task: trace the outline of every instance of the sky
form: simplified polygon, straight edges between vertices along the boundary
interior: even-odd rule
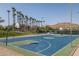
[[[59,3],[61,4],[51,3],[22,3],[24,4],[20,3],[15,3],[17,4],[9,3],[3,3],[1,4],[0,2],[0,18],[1,16],[3,20],[4,18],[5,22],[4,23],[0,23],[1,24],[5,26],[6,26],[8,21],[7,22],[8,18],[7,15],[8,17],[7,13],[8,15],[7,10],[10,10],[11,11],[10,14],[10,24],[13,24],[12,14],[12,7],[15,7],[17,11],[22,11],[23,14],[28,16],[31,17],[35,18],[39,20],[45,20],[45,24],[48,25],[59,23],[64,22],[70,22],[71,17],[69,16],[71,16],[70,9],[71,7],[72,9],[72,19],[73,21],[71,22],[76,23],[78,24],[79,22],[79,4],[68,4],[62,3],[64,4]]]

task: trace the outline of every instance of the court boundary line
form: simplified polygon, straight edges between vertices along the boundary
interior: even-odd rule
[[[45,48],[42,50],[38,51],[38,53],[40,53],[48,49],[52,46],[50,42],[46,41],[44,42],[48,42],[49,45]]]
[[[26,49],[18,47],[19,46],[14,46],[14,47],[22,50],[23,52],[23,50],[26,51],[36,54],[41,56],[45,56],[46,55],[36,52],[35,52],[31,50]]]

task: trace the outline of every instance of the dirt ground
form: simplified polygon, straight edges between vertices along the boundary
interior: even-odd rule
[[[75,56],[79,56],[79,48],[78,46],[74,54],[72,55]]]
[[[23,55],[19,53],[8,48],[3,46],[0,46],[0,56],[21,56]]]

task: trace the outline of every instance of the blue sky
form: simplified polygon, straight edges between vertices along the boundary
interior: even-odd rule
[[[5,22],[1,24],[6,25],[7,25],[7,12],[5,11],[10,10],[11,10],[12,7],[15,7],[18,11],[22,11],[24,14],[25,15],[29,16],[30,17],[31,16],[39,20],[44,20],[46,21],[46,24],[55,24],[59,22],[70,22],[70,7],[72,7],[73,14],[72,12],[73,19],[73,23],[77,23],[78,25],[79,21],[79,12],[78,14],[79,10],[79,4],[52,4],[54,3],[48,4],[47,3],[41,4],[36,3],[38,4],[31,3],[33,4],[26,3],[22,4],[20,3],[16,3],[18,4],[0,4],[0,17],[2,17],[5,21]],[[10,13],[10,24],[14,23],[12,21],[12,13]],[[42,19],[42,17],[46,17],[44,18]]]

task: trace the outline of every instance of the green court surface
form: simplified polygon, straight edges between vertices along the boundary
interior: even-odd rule
[[[17,46],[18,45],[22,45],[34,43],[38,42],[39,41],[29,40],[24,40],[24,41],[12,42],[9,43],[9,45],[13,45]]]

